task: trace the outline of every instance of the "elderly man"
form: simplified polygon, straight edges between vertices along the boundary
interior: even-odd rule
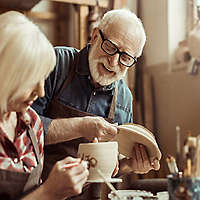
[[[79,142],[86,142],[96,137],[100,140],[105,140],[105,138],[110,138],[117,133],[117,128],[116,124],[122,124],[132,122],[132,96],[130,90],[122,79],[125,75],[129,67],[133,67],[136,63],[139,56],[140,58],[145,42],[146,38],[142,23],[135,14],[128,10],[122,9],[109,11],[104,15],[99,24],[93,31],[90,43],[83,49],[79,51],[75,48],[63,47],[56,47],[57,63],[55,69],[48,78],[45,85],[46,92],[46,96],[38,100],[33,106],[41,116],[43,120],[46,131],[47,129],[46,143],[51,145],[46,145],[46,165],[44,169],[44,177],[48,174],[49,168],[54,162],[68,155],[76,155]],[[133,171],[139,173],[146,173],[152,169],[159,169],[159,161],[155,161],[154,163],[150,163],[144,146],[136,145],[133,149],[133,158],[128,160],[123,159],[125,165],[120,163],[120,175],[122,166],[126,166]],[[75,199],[90,199],[89,195],[86,191],[82,196]]]

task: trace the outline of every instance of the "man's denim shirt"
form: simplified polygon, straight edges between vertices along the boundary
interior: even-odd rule
[[[109,112],[112,99],[115,89],[114,91],[115,84],[113,83],[110,85],[95,89],[90,79],[90,75],[88,59],[88,51],[90,46],[88,45],[79,52],[77,49],[69,47],[56,47],[55,50],[57,58],[57,62],[53,72],[49,76],[45,83],[45,97],[37,99],[33,105],[33,107],[38,113],[42,119],[46,133],[47,128],[51,121],[52,120],[44,116],[49,103],[62,86],[69,72],[70,68],[73,64],[75,56],[75,54],[79,53],[79,59],[78,64],[76,68],[76,72],[73,79],[70,83],[64,90],[60,96],[59,99],[63,104],[71,106],[82,111],[92,113],[98,116],[107,117]],[[118,85],[118,89],[117,102],[115,112],[115,117],[114,122],[119,124],[123,124],[128,122],[132,122],[132,95],[129,89],[123,80],[119,80],[116,85]]]

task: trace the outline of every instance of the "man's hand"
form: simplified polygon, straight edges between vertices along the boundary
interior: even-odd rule
[[[88,138],[86,139],[92,140],[96,137],[99,141],[108,141],[112,139],[117,133],[117,125],[107,122],[104,118],[100,117],[92,117],[88,116],[82,118],[82,122],[80,127],[81,127],[82,136]]]
[[[145,146],[144,146],[141,144],[136,144],[133,149],[133,155],[131,159],[129,159],[127,164],[132,168],[135,173],[143,174],[148,173],[151,169],[158,170],[160,167],[158,159],[151,163],[148,156]]]
[[[112,177],[116,176],[118,174],[119,170],[119,161],[117,160],[116,166],[112,174]]]
[[[128,158],[123,159],[120,164],[120,174],[126,173],[132,171],[135,173],[140,174],[145,174],[149,172],[151,170],[159,170],[160,166],[160,164],[158,160],[156,158],[155,160],[151,162],[149,159],[148,154],[144,145],[140,144],[136,144],[133,149],[133,153],[131,158],[127,159]]]

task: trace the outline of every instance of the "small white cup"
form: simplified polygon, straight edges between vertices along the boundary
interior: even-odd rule
[[[97,162],[96,166],[94,167],[91,166],[89,169],[89,175],[88,180],[98,180],[103,178],[97,173],[96,168],[100,169],[106,179],[110,179],[115,168],[117,163],[118,155],[118,143],[116,142],[100,142],[98,143],[83,143],[79,144],[78,152],[78,156],[83,158],[85,160],[95,159]]]

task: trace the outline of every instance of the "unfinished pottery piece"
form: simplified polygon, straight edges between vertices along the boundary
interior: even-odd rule
[[[119,132],[113,139],[113,141],[117,141],[119,146],[119,153],[127,157],[132,157],[132,152],[133,146],[137,143],[143,144],[146,148],[148,152],[149,157],[151,162],[155,160],[156,159],[160,160],[161,158],[161,152],[159,148],[155,138],[153,134],[149,130],[142,126],[137,124],[127,124],[123,125],[120,125],[118,126]]]
[[[106,142],[92,143],[83,143],[79,144],[78,152],[78,156],[94,164],[96,166],[90,166],[89,171],[88,183],[89,182],[103,182],[101,177],[98,173],[96,169],[96,168],[100,169],[105,178],[112,183],[111,178],[112,174],[116,166],[118,157],[118,143],[114,141],[110,142]]]

